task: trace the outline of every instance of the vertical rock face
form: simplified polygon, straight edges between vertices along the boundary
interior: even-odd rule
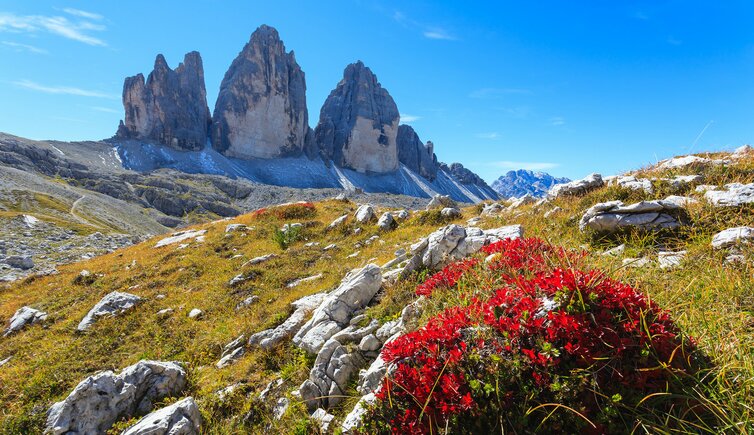
[[[201,150],[206,144],[210,117],[206,97],[202,59],[198,52],[191,52],[185,55],[184,60],[175,70],[171,70],[161,54],[157,56],[153,70],[145,81],[142,74],[126,78],[123,91],[123,101],[125,112],[125,122],[121,122],[116,136],[121,138],[153,141],[179,149],[190,150]]]
[[[419,137],[410,125],[400,125],[398,128],[397,139],[398,157],[399,161],[413,171],[418,173],[423,177],[433,182],[436,177],[438,165],[436,156],[433,151],[434,144],[429,140],[426,145],[422,143]]]
[[[398,169],[398,153],[396,141],[398,132],[399,114],[396,104],[386,89],[382,88],[373,72],[360,61],[346,66],[343,79],[330,94],[321,109],[319,122],[315,130],[315,140],[324,157],[331,159],[336,165],[365,173],[388,173]]]
[[[213,147],[229,157],[244,158],[275,158],[302,154],[305,149],[307,134],[309,130],[306,97],[305,75],[297,63],[293,52],[286,53],[284,45],[274,28],[262,25],[252,34],[250,40],[232,63],[222,82],[214,112],[211,132]]]

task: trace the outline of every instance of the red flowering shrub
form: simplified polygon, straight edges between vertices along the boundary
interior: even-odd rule
[[[314,205],[309,202],[304,203],[296,203],[275,207],[272,211],[275,217],[279,219],[302,219],[311,218],[316,215],[316,210]]]
[[[696,405],[682,393],[704,362],[691,339],[684,337],[667,314],[630,286],[607,278],[597,271],[582,271],[562,265],[579,263],[584,254],[552,247],[537,238],[499,242],[484,248],[486,254],[501,254],[483,267],[476,260],[462,261],[429,278],[416,292],[430,295],[436,286],[452,287],[459,279],[468,281],[466,287],[496,285],[475,291],[467,306],[449,308],[432,319],[422,328],[386,344],[381,357],[394,366],[377,394],[378,401],[365,420],[364,432],[423,433],[506,433],[605,433],[630,432],[638,415],[644,411],[652,415],[683,414],[686,420],[697,414]]]
[[[478,264],[479,260],[475,258],[472,258],[452,263],[447,266],[442,270],[431,276],[423,283],[416,287],[416,294],[420,296],[430,296],[439,287],[451,288],[455,286],[460,277],[470,269]]]
[[[261,208],[251,212],[251,216],[254,218],[258,218],[269,215],[268,214],[268,209],[266,208]]]

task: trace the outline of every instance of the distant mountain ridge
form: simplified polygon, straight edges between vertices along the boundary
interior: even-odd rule
[[[253,33],[224,76],[213,113],[209,114],[201,55],[197,52],[188,53],[176,70],[171,70],[161,54],[157,55],[154,68],[145,81],[143,74],[126,78],[123,91],[125,116],[111,142],[116,148],[124,168],[141,171],[169,168],[192,173],[209,173],[244,178],[261,183],[300,188],[327,188],[360,189],[366,192],[402,194],[423,197],[443,194],[465,203],[499,198],[497,193],[482,179],[459,163],[448,165],[438,162],[432,141],[423,142],[411,126],[401,124],[396,103],[371,70],[360,61],[345,66],[343,77],[322,106],[317,126],[312,129],[308,123],[305,76],[292,51],[288,52],[274,27],[262,25]]]
[[[537,197],[544,197],[549,189],[554,185],[570,182],[571,180],[565,177],[556,177],[544,172],[535,172],[523,169],[509,171],[491,184],[491,188],[497,192],[503,198],[520,197],[528,194]]]

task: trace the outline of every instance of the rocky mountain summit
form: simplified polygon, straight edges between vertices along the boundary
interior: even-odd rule
[[[202,60],[200,54],[194,51],[186,54],[182,63],[174,70],[170,69],[163,55],[157,55],[153,70],[145,81],[142,74],[126,78],[123,91],[123,103],[125,110],[125,121],[121,122],[116,137],[126,139],[148,140],[182,150],[198,150],[205,147],[210,116],[207,104]]]
[[[499,193],[502,198],[523,197],[521,196],[530,195],[536,197],[542,197],[546,196],[549,189],[556,184],[568,183],[570,179],[563,177],[556,177],[544,172],[535,172],[523,169],[513,171],[509,171],[504,175],[500,177],[491,184],[492,189]]]
[[[337,165],[365,173],[389,173],[398,169],[398,151],[396,142],[399,120],[399,113],[396,104],[386,89],[382,87],[373,72],[360,61],[346,66],[342,79],[328,97],[321,110],[319,122],[315,130],[315,139],[322,153]]]
[[[320,111],[319,122],[314,130],[309,126],[305,76],[292,51],[288,53],[276,29],[263,24],[252,33],[249,41],[231,64],[222,81],[209,129],[201,57],[193,51],[175,71],[170,70],[162,56],[157,57],[155,68],[145,83],[142,75],[126,78],[123,99],[126,116],[112,142],[123,168],[144,172],[170,168],[185,172],[214,174],[248,179],[260,183],[299,188],[335,188],[428,197],[438,194],[449,195],[461,202],[475,202],[499,196],[480,178],[459,164],[445,165],[438,163],[433,142],[423,143],[411,126],[399,126],[400,116],[396,103],[371,70],[361,60],[347,66],[340,81],[329,95]]]
[[[398,157],[399,161],[412,171],[417,173],[428,180],[433,181],[436,177],[439,166],[436,155],[434,153],[434,145],[431,141],[427,141],[425,145],[411,126],[403,124],[399,126],[396,140],[398,149]]]
[[[274,28],[264,25],[258,28],[228,69],[221,84],[213,115],[211,136],[213,147],[225,155],[242,159],[255,158],[271,158],[300,155],[304,149],[309,132],[308,115],[306,103],[306,91],[305,74],[297,63],[293,51],[287,53],[283,42]]]

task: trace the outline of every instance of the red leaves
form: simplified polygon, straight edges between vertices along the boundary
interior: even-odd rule
[[[417,287],[416,294],[420,296],[431,296],[435,289],[441,287],[450,288],[454,286],[462,275],[479,263],[479,260],[475,258],[468,259],[452,263],[447,266],[441,271],[431,276],[423,283]]]
[[[512,410],[533,398],[536,403],[555,401],[562,382],[571,382],[568,406],[578,409],[589,418],[611,419],[603,414],[606,406],[599,397],[611,397],[614,392],[625,398],[641,397],[664,388],[676,378],[671,370],[661,368],[667,365],[677,370],[691,370],[684,358],[674,358],[674,354],[681,345],[693,351],[693,343],[683,337],[668,315],[630,286],[607,278],[600,271],[581,271],[568,266],[579,262],[585,254],[553,247],[538,239],[518,239],[499,242],[482,248],[485,253],[500,255],[482,268],[477,258],[453,263],[418,287],[415,293],[429,296],[439,287],[453,288],[461,279],[468,279],[471,287],[503,282],[503,288],[484,288],[487,300],[472,299],[467,306],[449,308],[429,321],[425,327],[400,337],[384,347],[382,357],[397,368],[383,383],[377,398],[384,401],[375,412],[387,414],[394,433],[434,433],[448,424],[472,417],[481,418],[495,406],[515,428],[526,428],[512,423]],[[526,409],[519,409],[521,421],[526,422]],[[576,418],[575,427],[585,422]]]

